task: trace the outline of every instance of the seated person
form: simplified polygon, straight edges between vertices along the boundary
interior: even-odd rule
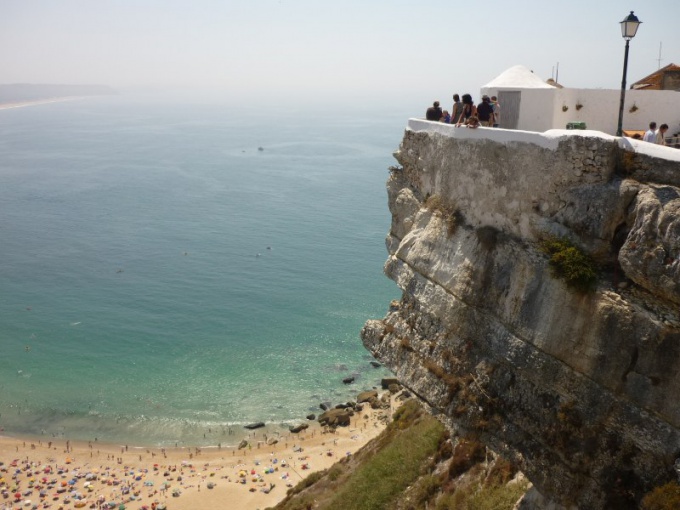
[[[442,110],[439,101],[434,101],[433,106],[429,107],[426,112],[426,120],[435,121],[439,121],[442,116]]]

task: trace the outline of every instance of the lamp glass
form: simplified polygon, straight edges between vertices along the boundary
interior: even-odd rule
[[[638,28],[641,23],[638,18],[634,14],[632,10],[629,15],[620,23],[621,25],[622,37],[626,39],[630,39],[635,37]]]

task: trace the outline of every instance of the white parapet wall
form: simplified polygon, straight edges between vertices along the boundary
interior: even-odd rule
[[[594,188],[618,190],[619,184],[612,184],[627,178],[636,182],[680,187],[680,150],[590,130],[549,130],[543,133],[480,127],[475,129],[411,118],[403,140],[395,156],[402,167],[406,168],[425,196],[436,195],[466,212],[466,221],[473,227],[490,226],[525,239],[538,240],[543,233],[551,230],[554,219],[574,209],[569,225],[586,222],[580,229],[591,229],[591,239],[610,239],[614,234],[606,229],[616,227],[617,221],[602,221],[588,207],[604,200],[573,191]],[[591,251],[600,253],[609,249],[607,243],[591,247]]]
[[[599,138],[603,140],[612,141],[616,140],[621,148],[628,151],[670,161],[680,162],[680,150],[624,137],[617,137],[598,130],[578,130],[552,129],[542,132],[479,127],[474,129],[445,123],[413,118],[408,120],[408,129],[416,132],[423,131],[437,133],[452,138],[470,140],[489,140],[499,143],[506,144],[516,142],[529,143],[547,149],[555,150],[561,141],[573,137]]]

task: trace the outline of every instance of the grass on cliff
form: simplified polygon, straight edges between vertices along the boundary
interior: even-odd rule
[[[453,449],[448,433],[444,427],[414,400],[406,402],[395,414],[394,419],[382,434],[358,451],[354,456],[343,459],[327,470],[312,475],[289,490],[287,498],[276,506],[276,510],[417,510],[425,508],[444,510],[510,510],[526,489],[526,484],[507,484],[516,472],[516,468],[501,459],[482,467],[486,460],[485,447],[473,439],[460,441]]]
[[[315,500],[314,509],[335,510],[363,510],[391,508],[402,492],[420,476],[423,463],[436,452],[439,444],[445,434],[445,429],[439,422],[430,416],[414,401],[408,401],[395,414],[394,419],[380,436],[360,450],[353,459],[347,459],[320,473],[315,474],[312,481],[305,480],[289,491],[289,496],[275,508],[279,510],[303,510]],[[302,493],[311,486],[314,490],[306,494]]]
[[[555,276],[563,280],[571,287],[581,292],[589,292],[594,290],[597,277],[597,267],[593,259],[587,254],[571,243],[568,239],[549,236],[542,241],[540,246],[542,251],[549,256],[549,263]]]

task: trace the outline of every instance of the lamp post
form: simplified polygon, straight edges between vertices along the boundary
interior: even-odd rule
[[[626,86],[627,69],[629,49],[629,42],[636,34],[638,28],[641,23],[637,17],[635,16],[633,10],[624,20],[620,22],[622,34],[622,37],[626,40],[622,81],[620,99],[618,122],[616,136],[622,136],[622,125]]]

